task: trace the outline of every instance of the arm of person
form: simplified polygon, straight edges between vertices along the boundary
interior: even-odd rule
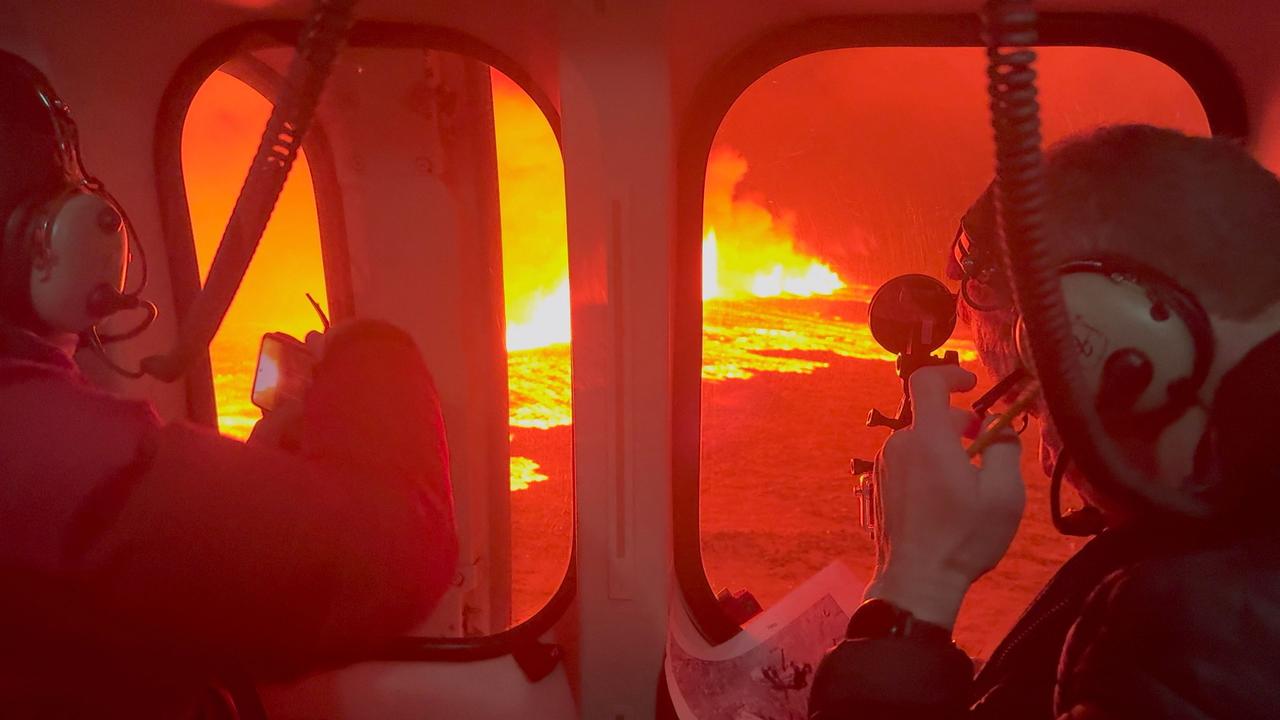
[[[815,674],[809,701],[809,720],[947,720],[963,717],[967,710],[973,667],[969,658],[953,645],[912,638],[883,637],[879,638],[844,640],[824,657]]]
[[[920,369],[910,377],[914,425],[891,436],[876,461],[876,494],[878,501],[877,571],[865,598],[881,600],[919,620],[948,632],[954,625],[959,606],[972,583],[1002,558],[1017,528],[1025,498],[1019,470],[1019,447],[1016,441],[994,443],[983,452],[981,465],[973,465],[960,440],[971,415],[950,407],[949,393],[971,389],[977,378],[956,366]],[[847,639],[828,654],[815,675],[809,710],[812,720],[838,720],[858,718],[954,718],[966,714],[973,664],[954,644],[936,638],[887,636]]]
[[[410,338],[392,327],[367,322],[333,338],[305,404],[300,454],[246,445],[185,424],[162,427],[133,404],[58,380],[26,383],[7,392],[10,401],[31,409],[13,431],[26,439],[31,460],[23,476],[52,478],[53,487],[28,491],[48,499],[31,516],[46,527],[27,538],[29,554],[10,559],[59,577],[107,622],[134,629],[141,642],[205,662],[247,664],[261,675],[278,675],[373,646],[409,629],[433,607],[453,577],[457,552],[443,423],[432,379]]]

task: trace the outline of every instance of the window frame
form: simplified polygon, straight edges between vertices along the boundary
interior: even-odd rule
[[[677,232],[673,329],[672,458],[672,501],[676,580],[693,624],[710,645],[720,645],[743,629],[723,612],[705,572],[701,545],[700,482],[702,355],[701,241],[706,167],[715,137],[732,104],[754,83],[785,62],[828,50],[886,47],[983,47],[981,22],[976,15],[903,15],[829,16],[774,29],[718,64],[700,83],[683,117],[677,162]],[[1093,13],[1042,13],[1039,21],[1040,47],[1069,46],[1109,48],[1139,53],[1166,65],[1184,80],[1200,100],[1213,135],[1243,141],[1249,139],[1249,120],[1240,82],[1232,67],[1210,43],[1179,25],[1146,16]]]
[[[202,287],[181,160],[181,142],[187,112],[198,91],[212,74],[232,62],[246,58],[249,51],[266,47],[293,47],[303,26],[299,21],[270,20],[247,23],[228,29],[204,42],[181,63],[165,90],[157,117],[154,156],[157,201],[160,209],[176,316],[179,324]],[[529,618],[498,633],[468,638],[403,636],[357,657],[323,658],[324,662],[399,661],[424,662],[475,662],[512,654],[523,668],[527,657],[535,668],[552,649],[539,641],[566,613],[576,593],[577,505],[572,508],[570,555],[564,577],[546,604]],[[428,49],[463,55],[498,69],[530,95],[547,120],[558,144],[562,145],[559,112],[549,98],[516,61],[474,37],[447,28],[394,22],[360,21],[351,28],[346,45],[359,48]],[[349,317],[354,303],[350,278],[342,203],[333,157],[321,122],[314,122],[302,146],[308,158],[315,192],[327,291],[334,320]],[[210,358],[207,350],[194,362],[186,375],[187,417],[192,421],[216,429],[217,415]],[[234,75],[273,102],[269,78],[277,74],[272,68],[256,68],[248,59]]]

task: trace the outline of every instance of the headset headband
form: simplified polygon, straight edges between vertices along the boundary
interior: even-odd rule
[[[103,184],[87,172],[80,155],[78,128],[72,116],[69,108],[45,82],[37,80],[36,91],[38,99],[46,109],[53,128],[59,162],[65,176],[73,187],[94,191],[103,191]]]

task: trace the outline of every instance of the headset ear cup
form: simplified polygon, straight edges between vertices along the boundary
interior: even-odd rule
[[[128,236],[120,209],[104,194],[75,188],[53,199],[32,219],[30,297],[33,312],[45,327],[60,333],[80,333],[91,328],[104,317],[130,304],[120,305],[127,266]]]
[[[122,207],[113,199],[101,182],[87,173],[80,156],[77,127],[68,107],[61,101],[41,72],[15,56],[8,56],[21,64],[16,68],[27,77],[34,102],[47,116],[47,130],[34,131],[17,144],[31,156],[22,171],[8,177],[17,177],[19,191],[6,190],[5,206],[25,192],[29,193],[11,208],[0,208],[0,319],[36,332],[81,333],[118,308],[139,306],[137,295],[123,296],[128,267],[132,231]],[[0,65],[7,57],[0,52]],[[46,147],[51,153],[45,162]]]
[[[1207,379],[1215,357],[1216,345],[1212,323],[1207,312],[1191,292],[1171,281],[1151,282],[1148,287],[1153,299],[1153,315],[1159,307],[1166,312],[1171,310],[1174,315],[1181,320],[1191,337],[1194,350],[1192,371],[1182,385],[1181,391],[1189,397],[1179,398],[1191,403]]]
[[[1062,285],[1085,380],[1105,420],[1109,417],[1116,433],[1141,427],[1159,430],[1199,401],[1199,393],[1213,360],[1214,346],[1211,323],[1195,299],[1179,287],[1150,272],[1115,268],[1103,261],[1080,261],[1063,266]],[[1019,356],[1026,367],[1033,367],[1021,317],[1014,333]]]

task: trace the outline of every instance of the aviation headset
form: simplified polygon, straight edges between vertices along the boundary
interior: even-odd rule
[[[87,172],[80,157],[77,128],[68,109],[39,70],[19,57],[0,52],[0,72],[23,78],[46,113],[53,135],[58,178],[55,185],[22,199],[3,221],[3,242],[0,246],[0,291],[10,314],[18,304],[17,317],[8,320],[22,322],[24,299],[29,302],[29,321],[34,320],[37,330],[76,334],[100,351],[102,344],[132,338],[146,329],[156,317],[155,305],[138,298],[146,283],[145,256],[122,206],[109,194],[102,182]],[[110,336],[99,335],[96,325],[112,313],[138,307],[146,308],[148,317],[128,332]],[[125,293],[131,245],[136,246],[141,264],[141,279],[136,290]],[[111,364],[115,370],[131,374]]]
[[[1162,273],[1123,258],[1103,257],[1063,263],[1059,268],[1062,287],[1084,373],[1106,431],[1116,439],[1137,439],[1153,442],[1192,407],[1202,405],[1200,394],[1214,360],[1215,339],[1208,314],[1193,294]],[[947,274],[960,281],[960,299],[976,311],[1014,310],[1012,294],[994,281],[1003,280],[995,248],[974,242],[962,222],[954,241]],[[1070,461],[1064,449],[1054,465],[1050,495],[1054,525],[1063,534],[1085,536],[1102,531],[1102,513],[1090,506],[1063,516],[1059,499],[1061,482]],[[1032,363],[1024,338],[1024,324],[1020,315],[1014,325],[1015,344],[1023,367],[1001,383],[980,402],[991,403],[1023,382]],[[1207,431],[1196,449],[1193,467],[1187,469],[1188,477],[1207,472],[1210,451]]]

